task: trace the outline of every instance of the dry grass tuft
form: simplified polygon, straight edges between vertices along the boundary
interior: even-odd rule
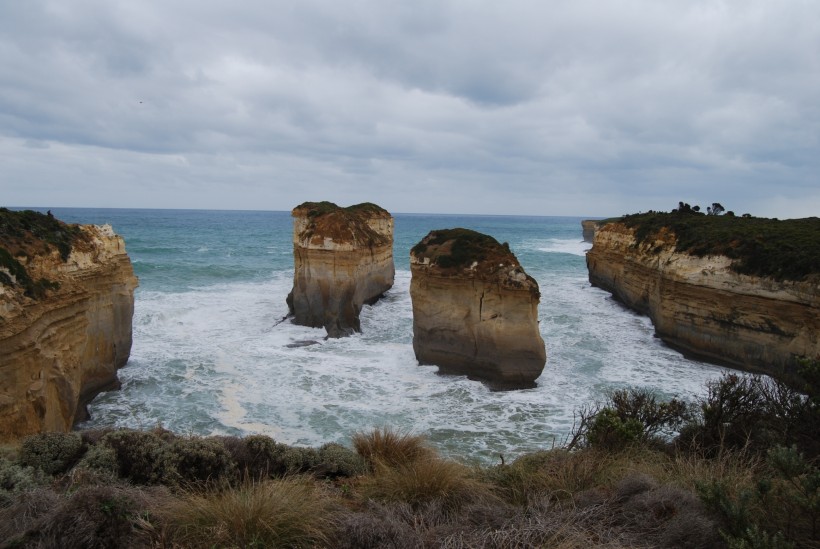
[[[391,467],[380,465],[373,475],[364,479],[362,485],[364,493],[367,497],[385,501],[404,502],[417,509],[421,504],[440,500],[447,508],[456,509],[467,503],[494,499],[488,486],[474,477],[471,469],[452,461],[432,457],[417,460]]]
[[[435,457],[435,452],[427,444],[423,437],[393,430],[387,427],[375,429],[370,433],[355,433],[352,438],[353,445],[356,451],[369,465],[373,469],[382,466],[393,467],[402,466],[416,461]]]
[[[23,534],[35,525],[39,519],[50,512],[60,504],[60,497],[49,488],[40,488],[18,494],[8,505],[0,508],[0,540],[8,541],[15,537]]]
[[[165,528],[164,536],[171,540],[174,546],[198,547],[311,547],[326,541],[326,533],[329,527],[327,516],[332,503],[330,499],[318,493],[314,483],[308,479],[297,477],[259,481],[247,480],[235,488],[226,487],[207,493],[188,493],[172,501],[158,511],[160,522]]]

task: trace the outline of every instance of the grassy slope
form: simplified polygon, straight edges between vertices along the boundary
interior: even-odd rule
[[[44,253],[49,253],[52,248],[56,248],[64,261],[68,258],[73,245],[84,235],[78,225],[70,225],[62,222],[52,216],[29,210],[13,211],[0,207],[0,266],[5,270],[0,270],[0,283],[9,286],[19,285],[27,296],[36,298],[42,296],[47,289],[55,288],[56,284],[44,279],[36,281],[31,279],[27,271],[17,258],[34,256]]]

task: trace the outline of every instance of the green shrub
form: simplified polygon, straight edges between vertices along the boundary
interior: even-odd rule
[[[43,471],[30,466],[26,466],[15,463],[4,458],[0,458],[0,508],[11,502],[15,494],[33,490],[40,486],[47,484],[49,479]]]
[[[232,457],[222,442],[217,439],[192,437],[193,438],[177,438],[168,444],[166,461],[168,469],[168,475],[173,477],[176,482],[201,484],[221,480],[230,481],[236,477],[237,469]]]
[[[240,474],[251,479],[261,479],[270,477],[272,473],[277,474],[276,466],[277,445],[273,438],[265,435],[251,435],[243,438],[235,437],[226,437],[222,439],[224,445],[231,455]]]
[[[354,451],[340,444],[334,443],[330,443],[322,446],[318,452],[318,463],[313,474],[324,477],[350,477],[363,474],[366,470],[366,464],[363,458]]]
[[[289,446],[284,444],[277,444],[275,459],[276,470],[278,475],[306,473],[310,471],[319,464],[320,460],[318,451],[314,448]]]
[[[593,447],[609,450],[620,450],[643,440],[644,428],[640,421],[634,418],[622,419],[615,410],[608,408],[603,408],[592,421],[587,434],[588,443]]]
[[[119,465],[116,452],[112,447],[105,444],[99,444],[90,448],[76,466],[106,474],[110,474],[116,477],[119,475]]]
[[[670,435],[678,430],[691,416],[689,405],[685,402],[675,398],[665,402],[659,402],[652,392],[643,388],[632,388],[613,391],[608,398],[608,406],[613,409],[622,421],[637,420],[641,426],[641,433],[640,438],[645,441],[660,435]]]
[[[118,430],[106,434],[101,440],[99,444],[110,447],[115,453],[118,467],[118,473],[121,478],[125,478],[137,484],[160,484],[173,477],[173,466],[169,467],[168,450],[168,443],[155,432],[127,430]]]
[[[69,469],[79,460],[83,453],[83,444],[80,436],[76,433],[41,433],[27,437],[23,440],[20,452],[19,460],[22,465],[37,468],[48,474],[53,475],[65,472]]]

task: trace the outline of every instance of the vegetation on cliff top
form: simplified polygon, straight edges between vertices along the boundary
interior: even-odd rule
[[[5,547],[483,547],[703,547],[760,548],[817,547],[820,542],[820,474],[815,427],[820,409],[816,382],[803,395],[766,378],[728,374],[708,385],[706,396],[693,404],[674,399],[663,403],[647,390],[616,390],[605,402],[580,409],[573,436],[564,447],[545,449],[493,466],[471,467],[440,457],[422,437],[384,429],[353,435],[354,450],[332,442],[317,449],[288,446],[263,435],[215,437],[180,436],[159,427],[150,431],[112,430],[38,434],[24,440],[21,447],[0,452],[0,546]]]
[[[431,262],[444,269],[469,267],[475,262],[481,263],[487,261],[491,261],[495,264],[502,263],[517,265],[518,261],[510,250],[507,243],[501,244],[491,236],[468,229],[461,228],[433,230],[411,249],[411,255],[418,257],[430,257]]]
[[[679,208],[669,212],[650,212],[627,215],[610,221],[618,221],[634,229],[639,243],[650,240],[662,230],[672,231],[676,239],[676,250],[696,256],[723,255],[734,260],[731,267],[736,272],[748,275],[768,277],[778,280],[789,280],[798,281],[820,276],[820,217],[784,220],[730,215],[709,215],[698,212],[699,208],[682,204]]]
[[[374,218],[390,218],[390,213],[375,204],[367,202],[343,208],[331,202],[324,201],[320,202],[305,202],[294,208],[293,215],[306,215],[309,220],[309,224],[299,236],[300,240],[316,238],[322,239],[326,237],[332,239],[336,242],[355,242],[369,246],[390,244],[392,236],[379,233],[370,226],[368,222]]]
[[[66,224],[50,215],[29,210],[13,211],[6,208],[0,208],[0,284],[13,286],[15,280],[27,296],[37,298],[42,296],[47,289],[56,288],[57,284],[46,279],[32,280],[24,266],[15,258],[20,257],[31,257],[51,251],[52,247],[58,250],[63,261],[67,259],[73,246],[84,234],[78,225]]]
[[[307,210],[308,217],[312,218],[335,212],[340,211],[355,215],[390,214],[386,210],[375,204],[368,202],[358,204],[346,207],[341,207],[332,202],[325,201],[319,202],[305,202],[297,206],[293,211],[302,210]]]

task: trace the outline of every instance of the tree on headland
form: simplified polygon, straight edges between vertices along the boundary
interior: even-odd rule
[[[717,203],[713,203],[711,207],[707,207],[707,215],[718,215],[722,214],[725,210],[725,209],[721,204],[716,202]]]

